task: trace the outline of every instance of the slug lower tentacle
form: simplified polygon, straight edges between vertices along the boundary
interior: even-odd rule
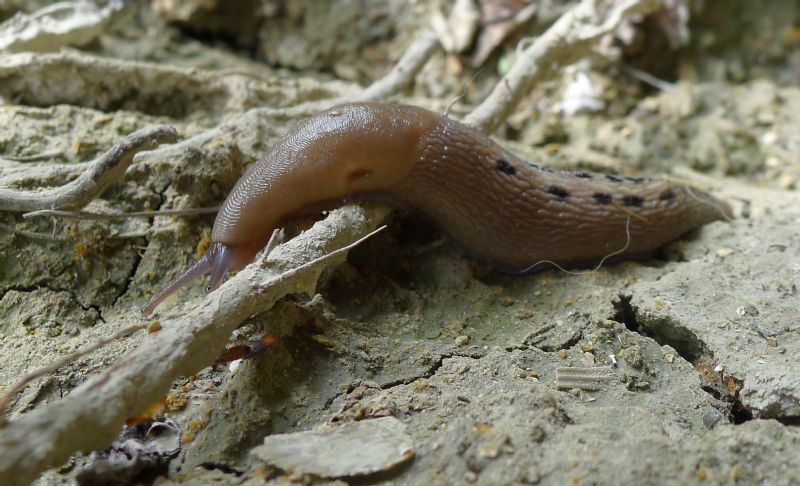
[[[164,300],[178,290],[194,280],[199,278],[208,273],[213,271],[212,277],[208,289],[213,290],[220,284],[231,263],[231,251],[223,244],[214,242],[198,261],[156,295],[142,310],[143,314],[148,315]]]
[[[377,103],[356,103],[337,106],[307,119],[283,136],[261,160],[251,166],[237,183],[218,213],[212,233],[213,245],[201,260],[154,298],[143,310],[149,314],[164,298],[193,279],[214,269],[210,287],[218,286],[227,270],[237,270],[250,262],[276,229],[291,217],[354,200],[375,201],[395,207],[413,208],[426,215],[470,254],[508,272],[524,271],[543,259],[562,265],[594,264],[610,254],[625,258],[649,253],[694,228],[731,215],[729,206],[705,193],[668,181],[621,177],[587,172],[558,172],[529,163],[513,155],[481,133],[448,117],[414,106]]]

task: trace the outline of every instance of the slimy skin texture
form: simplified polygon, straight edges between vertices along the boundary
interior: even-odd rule
[[[291,217],[353,201],[376,201],[394,207],[415,209],[428,217],[471,255],[507,272],[526,272],[544,259],[563,266],[593,264],[607,256],[628,257],[649,254],[688,231],[715,220],[730,217],[730,207],[707,194],[669,181],[627,178],[587,172],[559,172],[533,165],[506,151],[483,134],[450,118],[418,107],[383,103],[357,103],[337,106],[305,120],[282,137],[263,158],[249,168],[225,200],[214,224],[211,247],[195,265],[160,293],[142,310],[148,315],[163,299],[195,278],[212,271],[209,289],[219,285],[227,272],[245,267],[266,244],[272,233]]]

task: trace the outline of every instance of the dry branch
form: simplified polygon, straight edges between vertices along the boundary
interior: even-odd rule
[[[0,189],[0,210],[11,211],[33,211],[47,209],[77,209],[83,207],[99,195],[111,184],[121,179],[125,171],[137,153],[146,150],[150,150],[162,143],[170,143],[175,141],[177,136],[175,128],[166,126],[156,126],[140,130],[126,137],[92,162],[87,170],[74,180],[62,186],[37,192],[30,192]]]
[[[159,216],[191,216],[208,214],[212,214],[218,212],[219,206],[214,207],[160,210],[148,211],[141,211],[122,213],[98,213],[83,211],[49,210],[39,210],[23,214],[23,218],[27,219],[35,217],[54,217],[70,219],[93,220],[115,220],[135,218],[140,217],[149,218]]]
[[[262,257],[233,277],[190,311],[175,318],[162,320],[162,330],[147,337],[139,347],[78,387],[62,399],[28,413],[0,430],[0,485],[21,485],[30,483],[43,468],[61,464],[74,452],[104,448],[115,438],[126,418],[135,415],[164,396],[176,377],[190,375],[212,364],[221,353],[231,333],[249,316],[266,311],[287,294],[298,293],[313,294],[319,275],[325,268],[339,264],[345,257],[344,252],[329,257],[332,252],[356,243],[371,231],[389,211],[379,208],[365,210],[355,205],[336,210],[310,230],[276,248],[266,259]],[[290,271],[299,266],[303,271]]]
[[[584,0],[568,11],[528,47],[521,52],[511,69],[497,84],[488,97],[465,119],[465,123],[472,125],[485,133],[493,133],[507,117],[536,82],[549,77],[560,68],[575,61],[588,53],[594,42],[601,37],[614,32],[625,18],[634,13],[644,13],[653,11],[661,5],[661,0]]]
[[[412,82],[416,75],[425,64],[439,45],[438,37],[431,30],[424,30],[419,36],[409,47],[388,74],[365,89],[357,98],[362,101],[381,100],[398,93]]]

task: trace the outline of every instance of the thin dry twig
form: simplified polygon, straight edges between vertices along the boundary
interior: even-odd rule
[[[156,126],[139,130],[126,137],[92,162],[87,170],[74,180],[62,186],[37,192],[29,192],[0,189],[0,210],[11,211],[33,211],[45,209],[77,209],[83,207],[99,195],[111,184],[119,180],[138,152],[151,149],[162,143],[174,143],[178,135],[173,127],[165,126]]]
[[[384,99],[399,92],[413,82],[416,75],[425,64],[439,45],[438,37],[430,30],[425,30],[419,34],[418,38],[410,45],[392,69],[387,75],[373,83],[358,96],[358,100],[362,101],[379,100]]]
[[[27,219],[35,217],[56,217],[70,219],[93,220],[115,220],[139,217],[174,216],[189,216],[207,214],[212,214],[218,212],[219,206],[214,207],[160,210],[119,213],[98,213],[83,211],[45,210],[34,211],[23,214],[23,218]]]
[[[584,0],[562,16],[544,33],[540,36],[528,47],[521,52],[511,69],[497,84],[488,97],[466,118],[465,122],[486,133],[493,133],[507,117],[536,82],[548,77],[562,67],[573,62],[586,54],[597,39],[615,31],[623,20],[633,13],[643,13],[653,11],[661,5],[660,0]]]

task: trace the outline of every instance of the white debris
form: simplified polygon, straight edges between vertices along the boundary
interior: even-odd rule
[[[267,436],[263,445],[253,449],[251,453],[266,463],[292,474],[309,474],[325,478],[340,478],[371,474],[390,469],[414,457],[413,444],[404,424],[393,416],[321,427],[316,430]]]
[[[120,0],[113,0],[103,8],[90,1],[61,2],[50,5],[30,14],[18,13],[0,25],[0,51],[11,52],[51,52],[68,45],[80,46],[89,43],[103,32],[115,13],[122,9],[124,2]]]
[[[565,89],[563,95],[562,100],[555,105],[555,110],[566,115],[574,115],[581,112],[596,112],[601,110],[605,107],[605,103],[600,97],[600,93],[586,73],[581,71],[577,71],[574,76],[574,80]]]

